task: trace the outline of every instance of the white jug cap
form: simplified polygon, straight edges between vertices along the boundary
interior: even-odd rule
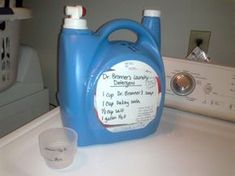
[[[65,9],[65,13],[67,16],[64,21],[64,25],[63,26],[64,28],[77,29],[87,29],[87,23],[86,19],[81,19],[81,17],[85,16],[86,11],[84,7],[80,6],[67,6]]]
[[[143,16],[154,17],[160,17],[161,15],[161,11],[159,10],[145,9],[143,15]]]
[[[65,18],[63,28],[76,29],[87,29],[88,27],[87,28],[87,23],[86,19],[79,19]]]

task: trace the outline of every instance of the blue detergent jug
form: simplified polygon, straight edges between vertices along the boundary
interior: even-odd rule
[[[103,25],[95,33],[87,28],[86,20],[81,18],[84,14],[84,8],[80,6],[70,6],[65,8],[67,16],[65,19],[59,42],[59,88],[58,97],[61,109],[63,125],[72,128],[78,133],[78,145],[82,146],[94,144],[102,144],[144,137],[156,131],[163,110],[165,91],[165,79],[163,63],[160,52],[160,16],[159,11],[151,10],[145,10],[143,15],[142,24],[128,19],[119,19],[110,21]],[[134,42],[128,41],[110,41],[109,36],[114,32],[121,29],[126,29],[135,33],[138,39]]]

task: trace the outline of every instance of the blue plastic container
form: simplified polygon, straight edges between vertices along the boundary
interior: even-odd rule
[[[82,14],[82,9],[79,5],[75,7],[68,7],[66,11],[69,16],[65,21],[64,27],[60,35],[59,52],[59,90],[58,97],[60,104],[64,126],[72,128],[76,130],[78,134],[78,145],[83,146],[93,144],[100,144],[111,143],[119,141],[140,138],[156,132],[162,113],[164,103],[165,89],[165,81],[164,68],[159,49],[160,47],[160,23],[159,16],[154,15],[150,16],[144,16],[142,20],[143,25],[134,21],[126,19],[120,19],[111,21],[105,24],[95,32],[87,29],[85,20],[79,18]],[[134,32],[137,36],[137,42],[123,41],[109,41],[108,37],[114,32],[121,29],[127,29]]]

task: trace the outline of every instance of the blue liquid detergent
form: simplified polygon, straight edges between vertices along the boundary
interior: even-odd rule
[[[165,81],[164,68],[159,49],[160,47],[160,21],[158,11],[148,10],[142,20],[142,24],[128,19],[121,19],[113,20],[103,25],[94,33],[86,27],[86,20],[80,18],[83,12],[82,6],[66,7],[66,13],[70,16],[65,19],[64,26],[60,35],[59,52],[59,90],[58,97],[60,104],[63,122],[64,126],[72,128],[76,130],[78,134],[78,145],[82,146],[94,144],[100,144],[111,143],[119,141],[140,138],[146,136],[155,132],[158,126],[163,109],[165,92]],[[114,32],[121,29],[126,29],[134,32],[137,36],[137,42],[123,41],[109,41],[108,37]]]

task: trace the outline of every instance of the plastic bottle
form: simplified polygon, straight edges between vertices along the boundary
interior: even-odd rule
[[[126,19],[113,20],[103,25],[95,32],[88,29],[85,19],[81,19],[84,13],[84,8],[78,6],[65,8],[68,16],[65,20],[63,28],[60,36],[59,53],[59,90],[58,97],[60,104],[63,122],[64,126],[77,130],[79,141],[78,145],[102,144],[144,137],[155,132],[159,123],[163,108],[165,92],[165,80],[164,69],[162,59],[158,48],[160,31],[158,28],[159,24],[154,24],[161,22],[153,17],[153,24],[147,16],[148,24],[145,19],[144,25],[134,21]],[[109,41],[108,37],[114,32],[121,29],[127,29],[132,31],[136,34],[138,38],[136,42],[124,41]],[[159,34],[153,35],[158,30]]]

